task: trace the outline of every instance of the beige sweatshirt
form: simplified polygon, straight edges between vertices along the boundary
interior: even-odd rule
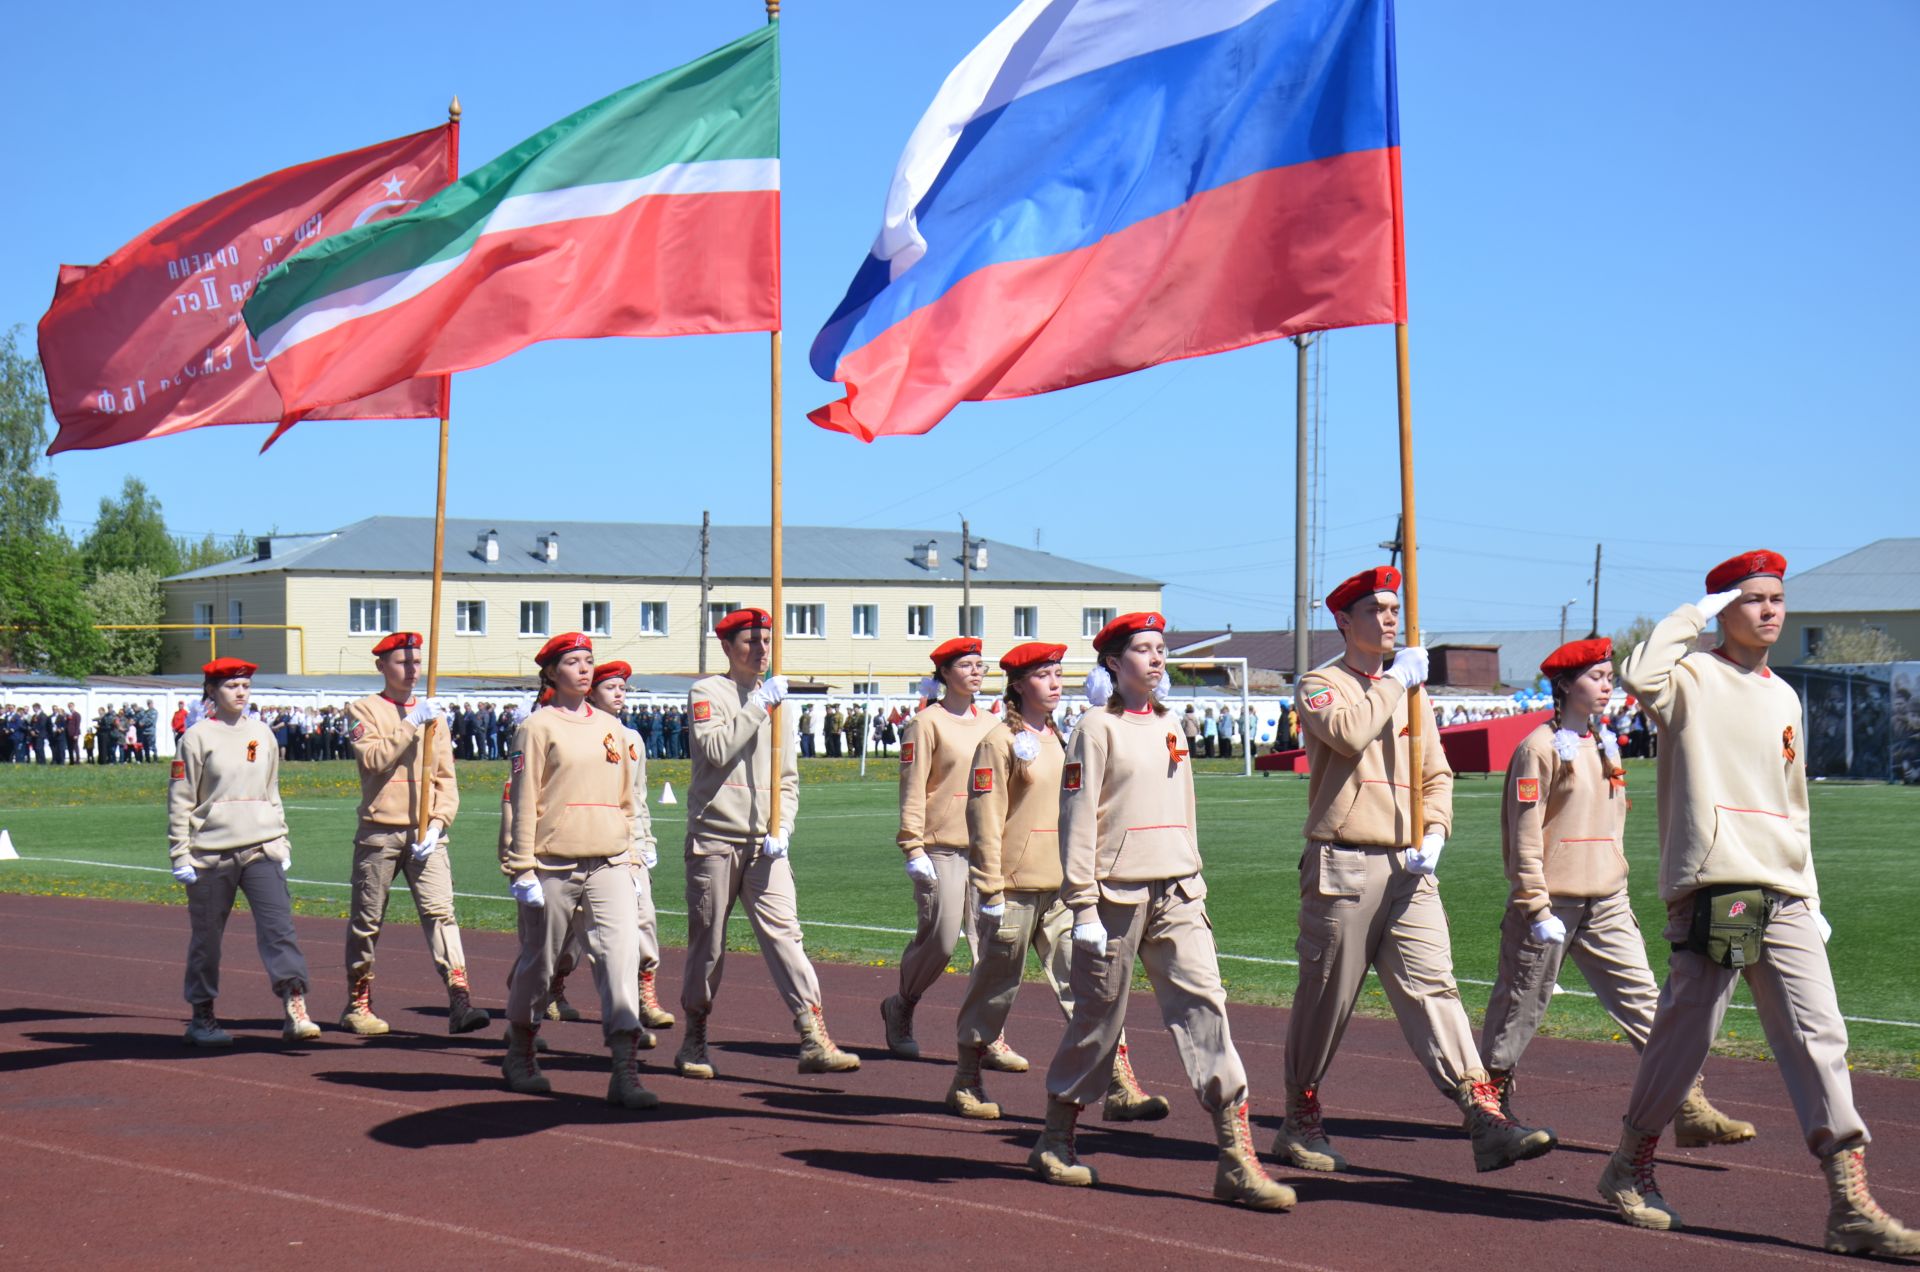
[[[361,783],[360,822],[388,828],[414,827],[418,812],[419,746],[422,730],[406,721],[406,714],[414,703],[397,704],[380,693],[357,700],[347,708],[352,721],[350,736]],[[459,797],[454,769],[453,744],[444,723],[435,730],[432,749],[433,783],[429,817],[450,829],[458,810]]]
[[[626,857],[632,838],[634,788],[624,726],[611,714],[592,708],[578,715],[551,708],[535,711],[517,731],[510,757],[510,831],[502,871],[513,877],[536,869],[565,870],[581,859]]]
[[[1525,737],[1509,762],[1503,796],[1503,848],[1506,872],[1511,884],[1510,904],[1536,920],[1543,917],[1554,899],[1611,897],[1626,886],[1628,869],[1622,845],[1628,804],[1624,787],[1610,784],[1598,742],[1590,736],[1582,739],[1572,761],[1563,760],[1553,746],[1553,726],[1545,723]]]
[[[1302,675],[1296,697],[1310,770],[1309,811],[1304,833],[1309,842],[1404,849],[1413,847],[1409,792],[1410,757],[1406,690],[1396,678],[1359,673],[1343,662]],[[1431,711],[1421,709],[1424,828],[1450,833],[1452,776]]]
[[[1123,885],[1189,878],[1201,871],[1191,756],[1174,759],[1174,752],[1187,752],[1185,735],[1177,718],[1150,710],[1117,714],[1103,708],[1090,711],[1079,721],[1066,748],[1062,778],[1060,826],[1064,903],[1073,910],[1076,924],[1092,917],[1102,894],[1122,903],[1144,900],[1139,889]]]
[[[688,804],[688,847],[697,839],[710,839],[737,845],[751,845],[767,835],[772,802],[771,757],[774,739],[770,715],[764,708],[747,703],[751,690],[742,688],[727,675],[715,674],[696,681],[689,692],[691,777]],[[781,833],[791,834],[798,806],[796,710],[790,707],[780,712],[786,737],[782,746],[779,797]]]
[[[626,749],[631,766],[634,809],[631,825],[630,844],[637,858],[642,854],[650,856],[657,854],[657,845],[651,824],[651,812],[647,801],[648,783],[646,765],[646,740],[635,730],[626,726]]]
[[[899,826],[897,842],[906,856],[932,849],[965,852],[969,846],[968,813],[969,768],[980,741],[1000,723],[999,718],[973,704],[964,715],[956,715],[937,703],[918,713],[906,726],[902,735],[899,776]]]
[[[271,729],[255,715],[230,726],[210,715],[185,732],[172,764],[169,791],[169,854],[175,864],[186,861],[198,866],[212,865],[218,856],[286,839],[288,830],[278,788],[278,747]]]
[[[971,762],[965,818],[970,840],[971,875],[982,904],[1000,904],[1007,890],[1056,892],[1062,883],[1059,825],[1064,748],[1055,730],[1033,733],[1022,725],[1019,732],[1033,739],[1039,753],[1028,762],[1014,756],[1015,728],[1005,723],[992,728],[976,747]]]
[[[1685,604],[1658,624],[1622,665],[1622,681],[1659,726],[1658,781],[1662,897],[1670,903],[1708,884],[1745,884],[1817,900],[1818,891],[1811,851],[1803,715],[1797,693],[1771,671],[1750,672],[1715,651],[1686,652],[1687,643],[1704,631],[1707,619],[1697,607]]]

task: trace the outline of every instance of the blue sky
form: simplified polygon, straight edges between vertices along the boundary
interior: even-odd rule
[[[1920,7],[1901,0],[1735,6],[1414,3],[1399,6],[1399,52],[1424,626],[1430,629],[1553,627],[1569,597],[1582,625],[1595,541],[1606,543],[1602,630],[1698,596],[1705,568],[1736,549],[1772,545],[1801,569],[1883,536],[1920,534],[1907,475],[1916,457],[1912,384],[1920,169],[1909,125],[1920,113]],[[787,521],[933,529],[956,541],[962,512],[980,534],[1162,578],[1176,626],[1285,627],[1292,617],[1293,346],[1273,343],[1019,402],[965,405],[930,435],[865,445],[807,424],[804,412],[838,395],[806,367],[806,349],[870,244],[898,149],[949,68],[1012,7],[1012,0],[788,0],[783,22]],[[453,93],[464,102],[462,161],[472,168],[578,106],[723,43],[763,18],[758,0],[574,4],[539,10],[501,3],[381,6],[377,19],[180,10],[152,4],[35,5],[14,14],[0,109],[15,125],[0,271],[0,327],[37,322],[60,262],[93,263],[168,213],[271,170],[438,123]],[[549,343],[456,379],[449,513],[466,516],[763,523],[767,515],[766,336]],[[431,513],[435,426],[417,422],[304,424],[261,458],[262,428],[215,429],[52,460],[75,534],[129,473],[143,477],[182,532],[329,529],[365,515]],[[1334,332],[1326,347],[1324,582],[1376,562],[1398,511],[1391,328]]]

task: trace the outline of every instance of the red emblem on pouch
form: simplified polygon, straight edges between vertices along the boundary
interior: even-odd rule
[[[1063,789],[1070,792],[1076,792],[1081,789],[1082,777],[1082,767],[1080,763],[1071,763],[1064,766],[1063,774]]]
[[[185,776],[185,769],[184,760],[176,759],[172,762],[171,771],[171,776],[172,780],[183,780]]]
[[[993,791],[993,769],[989,767],[975,768],[973,774],[973,790],[977,793],[987,793]]]
[[[1794,745],[1795,737],[1795,726],[1789,725],[1784,728],[1782,736],[1782,754],[1784,759],[1790,762],[1796,758],[1796,753]]]
[[[1747,910],[1747,903],[1743,901],[1735,901],[1730,905],[1728,913],[1730,918],[1742,915]]]
[[[1516,780],[1516,797],[1519,801],[1528,803],[1539,802],[1539,778],[1522,778]]]
[[[255,762],[257,759],[257,755],[259,744],[257,740],[250,740],[247,745],[247,758],[248,762]]]
[[[904,765],[909,765],[913,763],[914,759],[915,743],[911,741],[902,743],[900,762]]]
[[[697,701],[692,706],[691,714],[693,722],[706,722],[711,719],[712,705],[710,701]]]

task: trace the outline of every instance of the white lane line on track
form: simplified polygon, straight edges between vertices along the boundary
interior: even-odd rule
[[[1015,1216],[1042,1223],[1073,1228],[1087,1227],[1083,1221],[1052,1213],[972,1200],[956,1196],[951,1189],[932,1194],[902,1186],[848,1178],[824,1178],[822,1172],[737,1160],[683,1150],[617,1140],[582,1132],[549,1128],[540,1134],[597,1147],[671,1158],[724,1169],[752,1171],[798,1181],[815,1189],[827,1183],[933,1206],[955,1206],[997,1217]],[[1324,1266],[1297,1262],[1252,1251],[1212,1246],[1149,1232],[1102,1226],[1102,1234],[1206,1256],[1304,1272],[1334,1272]],[[207,1078],[266,1089],[311,1100],[316,1094],[311,1086],[296,1086],[210,1072],[204,1064],[175,1064],[145,1060],[116,1060],[108,1062],[188,1078]],[[450,1119],[498,1129],[500,1121],[475,1114],[459,1113],[327,1088],[324,1096],[398,1111],[411,1115],[443,1116]]]
[[[170,874],[169,868],[81,859],[34,856],[25,860],[164,874]],[[801,926],[876,933],[912,937],[916,931],[909,929],[808,919]],[[1298,967],[1297,960],[1242,955],[1220,950],[1217,957],[1223,960],[1282,967]],[[1849,1015],[1842,1017],[1847,1022],[1920,1030],[1920,1022]],[[314,880],[289,877],[289,882],[305,886],[348,889],[350,884],[327,880]],[[459,898],[511,904],[511,897],[456,891],[452,895]],[[1490,988],[1495,982],[1456,976],[1458,983]],[[1598,999],[1593,992],[1562,988],[1562,994],[1585,999]],[[656,913],[676,917],[686,917],[686,912],[656,906]],[[1752,1004],[1730,1003],[1729,1010],[1758,1011]],[[744,916],[735,911],[729,921],[744,921]],[[1367,976],[1377,979],[1377,974],[1370,969]]]
[[[211,1186],[281,1201],[309,1205],[359,1217],[377,1219],[476,1240],[529,1253],[553,1256],[605,1267],[661,1272],[650,1265],[636,1264],[590,1252],[471,1228],[424,1217],[350,1203],[253,1183],[52,1144],[0,1132],[0,1143],[116,1169],[136,1171],[201,1186]]]

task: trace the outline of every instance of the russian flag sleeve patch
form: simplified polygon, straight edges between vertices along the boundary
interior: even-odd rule
[[[1518,778],[1516,782],[1516,799],[1523,803],[1535,803],[1540,799],[1538,778]]]

